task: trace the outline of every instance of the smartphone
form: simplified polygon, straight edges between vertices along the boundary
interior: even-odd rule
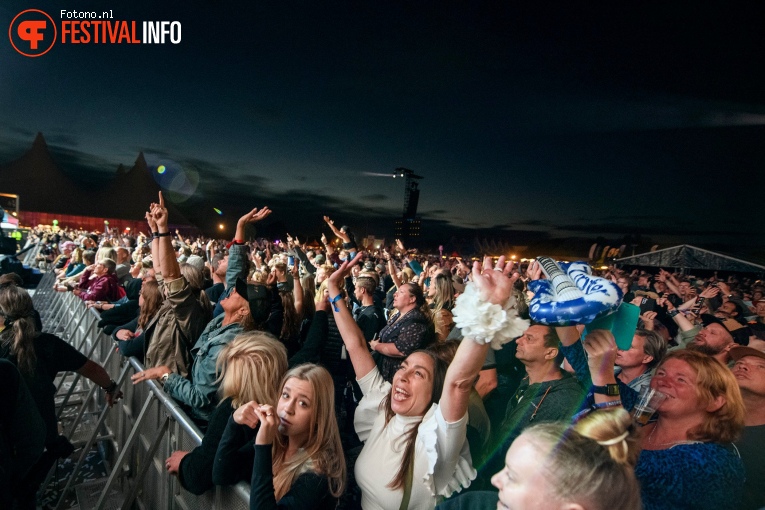
[[[294,267],[295,261],[294,256],[288,256],[288,266],[293,267]]]
[[[656,307],[656,300],[652,298],[643,297],[641,301],[640,308],[640,313],[642,314],[649,311],[655,311]]]

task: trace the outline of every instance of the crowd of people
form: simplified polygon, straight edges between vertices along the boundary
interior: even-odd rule
[[[596,272],[618,285],[625,301],[641,308],[630,348],[619,349],[610,331],[535,323],[530,319],[528,282],[543,277],[536,262],[517,264],[502,257],[474,261],[417,253],[400,242],[379,248],[361,246],[350,228],[324,218],[332,238],[311,246],[285,233],[285,244],[244,238],[248,227],[272,215],[268,207],[256,208],[240,218],[230,243],[170,231],[162,196],[146,213],[147,233],[133,236],[64,230],[38,234],[45,247],[40,258],[57,274],[56,291],[73,293],[101,313],[100,324],[123,356],[139,358],[146,369],[131,376],[133,385],[156,379],[205,433],[202,445],[191,451],[175,451],[165,466],[190,493],[201,494],[217,485],[251,483],[250,508],[498,508],[755,509],[765,507],[765,464],[757,453],[765,441],[765,283],[732,275],[696,277],[661,269],[654,272],[608,268]],[[57,433],[51,382],[59,371],[78,371],[105,389],[110,406],[120,399],[120,391],[101,367],[43,329],[30,297],[16,278],[0,277],[0,375],[3,379],[2,469],[10,469],[0,501],[27,505],[51,460],[71,453],[71,446]],[[660,390],[667,398],[643,426],[630,415],[645,388]],[[39,432],[20,438],[18,419]]]

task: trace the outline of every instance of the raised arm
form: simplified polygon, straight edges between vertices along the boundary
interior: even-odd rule
[[[166,281],[171,281],[177,279],[181,276],[180,267],[177,261],[175,253],[172,246],[172,242],[168,226],[168,212],[165,206],[164,200],[161,190],[159,193],[159,203],[151,203],[151,215],[156,223],[158,239],[158,258],[154,260],[159,260],[162,268],[162,274]],[[154,243],[151,247],[154,248]]]
[[[369,373],[376,365],[369,350],[363,333],[354,320],[340,292],[344,285],[344,278],[350,273],[350,269],[360,261],[364,256],[363,252],[358,252],[351,262],[345,261],[327,280],[330,300],[336,324],[340,333],[353,366],[357,379],[360,379]]]
[[[398,276],[398,272],[392,259],[390,255],[387,250],[383,250],[383,255],[387,262],[387,268],[395,287],[398,289],[402,284],[400,279]]]
[[[350,243],[350,237],[335,227],[334,222],[328,216],[324,216],[324,220],[331,229],[336,236],[346,243]]]
[[[658,277],[657,275],[657,280],[662,282],[666,285],[670,292],[679,296],[680,295],[680,291],[676,280],[671,273],[661,268]]]
[[[270,215],[272,211],[267,206],[260,209],[255,208],[238,219],[234,240],[234,243],[229,251],[229,260],[226,273],[226,288],[234,288],[237,278],[242,278],[246,280],[248,275],[248,262],[246,254],[247,247],[244,244],[245,229],[247,224],[260,221]]]
[[[294,264],[291,270],[291,272],[293,279],[293,286],[294,306],[298,316],[302,319],[304,310],[303,301],[304,298],[303,293],[302,285],[300,281],[299,270],[298,264]]]
[[[686,318],[684,314],[675,309],[670,300],[665,298],[661,298],[657,300],[657,305],[666,307],[669,315],[677,325],[681,331],[690,331],[694,329],[694,325]],[[671,313],[674,311],[676,313]],[[695,298],[693,301],[695,302]]]
[[[157,224],[150,212],[146,212],[145,217],[149,225],[151,238],[151,252],[154,272],[161,275],[163,274],[159,250],[159,238],[155,235],[157,232]]]
[[[442,396],[439,404],[442,415],[447,422],[455,422],[461,419],[467,411],[469,396],[483,364],[492,339],[482,335],[482,338],[471,338],[469,329],[457,351],[454,358],[447,371]],[[468,305],[466,298],[460,297],[455,308],[455,317],[459,314],[481,314],[490,322],[497,306],[502,309],[511,300],[514,281],[509,274],[513,264],[505,264],[505,257],[501,255],[493,269],[491,257],[485,257],[482,266],[476,261],[473,266],[473,285],[477,291],[479,307]]]

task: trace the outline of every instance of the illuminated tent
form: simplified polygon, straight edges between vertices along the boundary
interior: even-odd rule
[[[715,271],[754,273],[765,273],[765,266],[746,261],[730,256],[689,245],[682,245],[622,258],[615,261],[619,266],[640,266],[685,269],[697,269]]]

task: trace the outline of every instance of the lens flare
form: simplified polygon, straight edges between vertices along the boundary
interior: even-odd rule
[[[219,215],[223,215],[222,211],[221,210],[217,208],[213,208],[214,211]]]
[[[157,168],[157,173],[162,174],[164,174],[166,170],[166,169],[165,165],[159,165]]]

